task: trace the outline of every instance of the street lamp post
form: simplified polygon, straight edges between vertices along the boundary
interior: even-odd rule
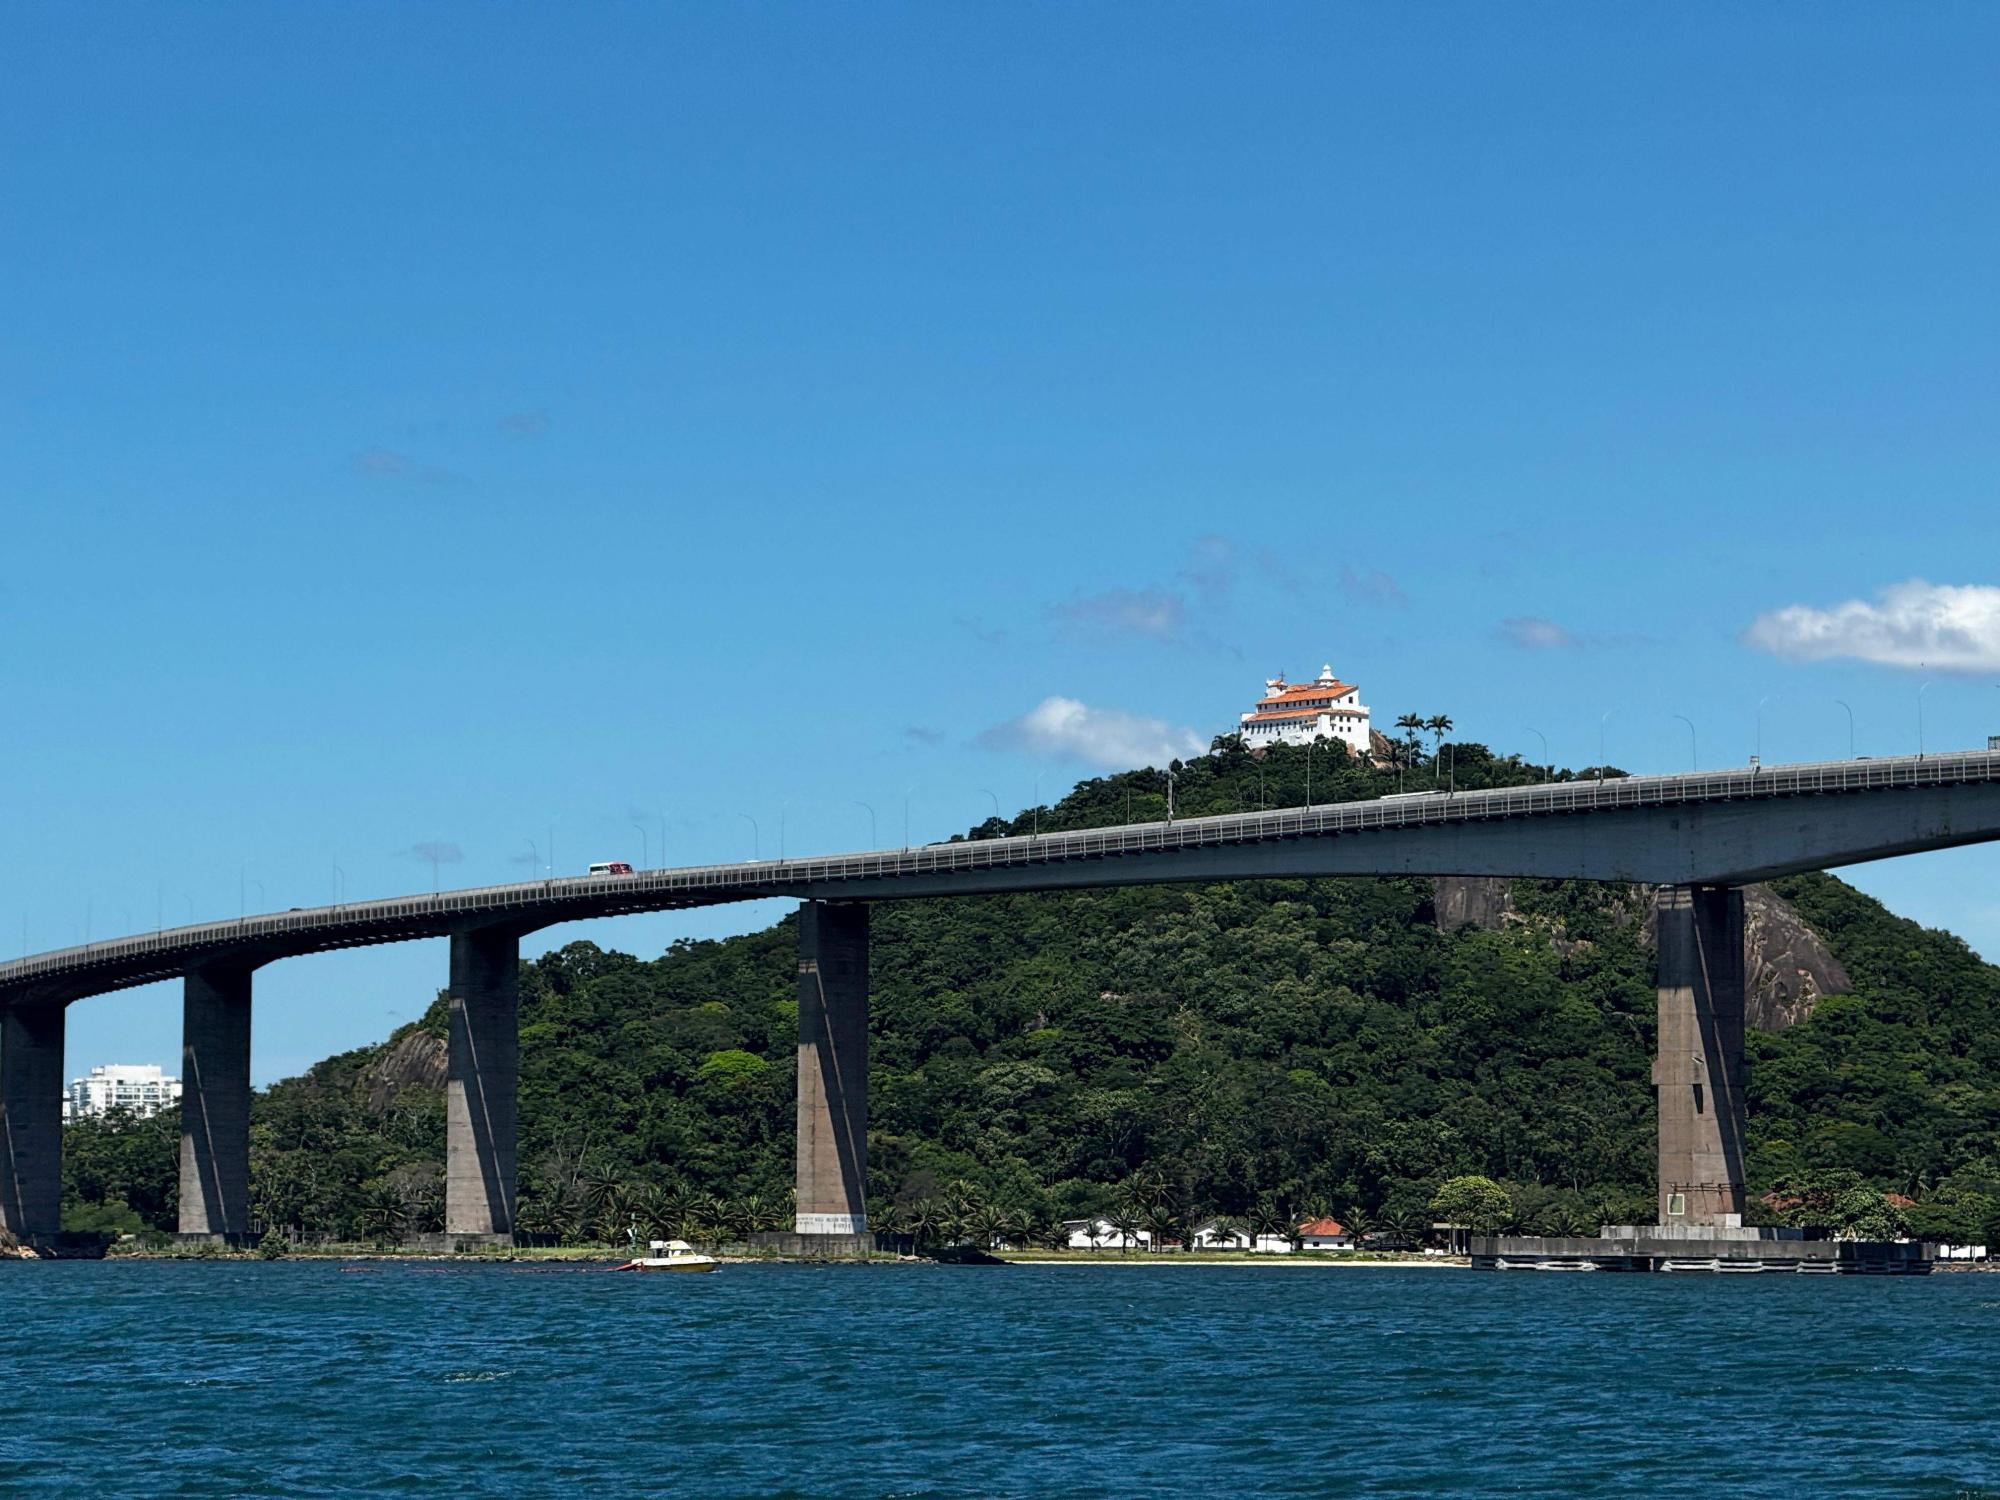
[[[911,838],[910,829],[910,809],[911,797],[914,791],[920,788],[914,784],[906,788],[903,798],[904,846],[905,853],[909,850]]]
[[[1607,766],[1606,735],[1609,718],[1615,713],[1615,709],[1605,711],[1600,717],[1600,756],[1598,766],[1598,779],[1601,785],[1604,780]]]
[[[539,849],[531,838],[524,837],[524,842],[528,844],[531,855],[531,871],[544,868]]]
[[[642,840],[642,858],[641,869],[651,869],[649,834],[645,824],[641,820],[633,819],[630,824],[640,832]]]
[[[1683,715],[1676,714],[1671,716],[1688,726],[1690,733],[1691,759],[1691,770],[1698,770],[1699,766],[1698,745],[1696,727],[1691,719]]]
[[[1924,694],[1933,681],[1928,679],[1919,686],[1917,699],[1918,758],[1922,759],[1925,753],[1924,730]]]
[[[1760,765],[1762,761],[1762,734],[1763,712],[1766,705],[1780,694],[1767,694],[1760,698],[1757,706],[1754,760]]]
[[[1836,704],[1844,709],[1847,715],[1850,734],[1849,758],[1854,760],[1856,752],[1855,723],[1853,710],[1845,701],[1836,699]]]
[[[761,834],[757,820],[750,814],[739,812],[738,816],[751,824],[753,831],[753,862],[761,859]]]
[[[870,823],[870,837],[869,848],[872,853],[878,846],[876,813],[871,804],[856,799],[852,804],[862,807],[868,812]]]
[[[1548,742],[1546,735],[1541,731],[1531,726],[1524,726],[1528,732],[1535,735],[1541,742],[1544,754],[1544,763],[1553,771]]]

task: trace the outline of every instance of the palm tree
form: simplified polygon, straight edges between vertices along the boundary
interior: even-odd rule
[[[1357,1204],[1349,1208],[1344,1217],[1343,1226],[1349,1235],[1352,1246],[1357,1250],[1364,1249],[1367,1236],[1375,1231],[1376,1225],[1366,1211]]]
[[[1288,1216],[1275,1204],[1267,1200],[1260,1200],[1252,1209],[1248,1217],[1249,1225],[1257,1239],[1286,1236],[1289,1227]]]
[[[725,1222],[726,1207],[714,1194],[703,1192],[694,1195],[688,1200],[680,1230],[681,1237],[693,1240],[712,1240]]]
[[[1399,768],[1399,792],[1403,790],[1404,783],[1401,771],[1418,742],[1418,735],[1427,726],[1427,721],[1422,717],[1413,713],[1400,716],[1396,721],[1396,727],[1404,733],[1403,743],[1407,747],[1406,753],[1398,758]]]
[[[1410,1209],[1402,1209],[1384,1216],[1382,1223],[1396,1239],[1403,1249],[1419,1248],[1428,1225],[1426,1217]]]
[[[1235,1217],[1225,1214],[1214,1216],[1207,1224],[1212,1243],[1219,1240],[1223,1242],[1222,1248],[1236,1248],[1231,1242],[1242,1225]],[[1194,1237],[1190,1234],[1190,1243]]]
[[[1119,1235],[1121,1253],[1129,1251],[1141,1227],[1139,1215],[1129,1209],[1121,1207],[1114,1210],[1106,1220]]]
[[[1437,780],[1437,761],[1441,751],[1443,735],[1453,729],[1453,720],[1447,715],[1440,714],[1432,716],[1423,722],[1423,727],[1434,736],[1433,769],[1433,781]]]
[[[938,1211],[935,1204],[926,1197],[910,1205],[904,1211],[904,1222],[911,1239],[913,1252],[920,1251],[925,1241],[938,1230]]]

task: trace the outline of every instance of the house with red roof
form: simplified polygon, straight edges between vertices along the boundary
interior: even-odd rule
[[[1342,1224],[1331,1218],[1321,1218],[1304,1222],[1298,1226],[1298,1238],[1301,1250],[1341,1250],[1354,1248],[1353,1237]]]
[[[1246,747],[1253,750],[1279,744],[1304,745],[1323,738],[1343,742],[1356,757],[1367,758],[1372,747],[1369,709],[1358,701],[1358,687],[1337,679],[1327,664],[1315,680],[1292,685],[1280,677],[1266,680],[1264,693],[1253,709],[1240,717],[1240,734]]]

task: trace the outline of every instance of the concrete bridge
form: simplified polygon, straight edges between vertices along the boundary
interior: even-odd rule
[[[236,1241],[249,1235],[248,1139],[252,974],[266,963],[305,953],[439,936],[450,938],[446,1233],[465,1240],[509,1239],[514,1230],[518,963],[521,937],[558,922],[782,896],[800,901],[797,1231],[804,1235],[865,1235],[868,918],[873,901],[1124,884],[1370,875],[1546,877],[1655,884],[1659,908],[1659,1179],[1661,1223],[1720,1224],[1742,1213],[1743,884],[1776,876],[2000,838],[2000,752],[1975,752],[1415,796],[843,855],[646,871],[628,876],[548,880],[324,907],[167,929],[0,963],[0,1228],[33,1243],[58,1232],[65,1007],[92,995],[168,979],[183,980],[184,1047],[179,1231],[188,1236]]]

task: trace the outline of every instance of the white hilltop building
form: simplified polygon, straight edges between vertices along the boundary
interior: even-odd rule
[[[165,1107],[178,1103],[182,1093],[181,1079],[166,1077],[160,1065],[108,1065],[93,1066],[88,1077],[72,1080],[63,1101],[65,1119],[104,1116],[119,1108],[140,1116],[150,1116]]]
[[[1240,733],[1246,748],[1256,749],[1278,744],[1305,745],[1317,739],[1341,740],[1357,758],[1368,758],[1372,747],[1369,709],[1358,702],[1358,687],[1337,680],[1328,664],[1312,682],[1289,684],[1281,677],[1266,680],[1264,694],[1252,711],[1242,714]]]

